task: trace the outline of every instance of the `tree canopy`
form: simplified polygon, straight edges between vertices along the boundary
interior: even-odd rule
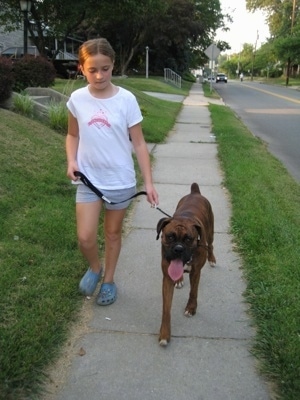
[[[300,26],[299,4],[299,0],[246,0],[246,6],[249,11],[263,10],[266,14],[270,32],[272,37],[286,36],[291,34],[292,31],[299,31]]]
[[[120,0],[116,1],[102,0],[73,0],[71,4],[60,0],[34,0],[29,14],[30,24],[30,37],[38,48],[41,54],[45,54],[47,48],[53,51],[53,45],[54,39],[62,42],[69,37],[78,39],[78,43],[91,38],[100,36],[105,37],[110,41],[117,54],[117,64],[121,74],[125,73],[131,62],[140,63],[147,45],[150,50],[150,62],[153,69],[165,67],[170,67],[181,73],[187,68],[199,66],[205,59],[204,51],[208,45],[212,43],[217,29],[221,28],[226,29],[225,19],[229,17],[222,14],[219,0],[204,1],[196,0]],[[0,23],[8,30],[13,30],[21,27],[22,19],[22,14],[18,0],[0,0]],[[229,48],[228,42],[220,42],[221,50]]]
[[[288,85],[289,75],[293,64],[299,64],[300,62],[299,48],[300,38],[300,9],[299,0],[246,0],[246,6],[249,11],[262,10],[267,13],[267,18],[271,35],[271,41],[273,44],[274,51],[280,59],[286,61],[287,65],[286,69],[287,71],[287,83]]]

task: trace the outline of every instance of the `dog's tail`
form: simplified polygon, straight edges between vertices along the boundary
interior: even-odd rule
[[[196,193],[200,193],[201,195],[200,189],[198,184],[194,182],[193,184],[192,182],[191,189],[191,194]]]

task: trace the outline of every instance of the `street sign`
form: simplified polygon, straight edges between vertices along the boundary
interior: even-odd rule
[[[214,61],[216,60],[220,53],[220,50],[213,42],[204,52],[209,59],[211,64],[211,74],[210,87],[211,92],[212,90],[212,84],[214,73]]]
[[[209,59],[211,60],[215,60],[219,55],[221,50],[213,43],[212,43],[204,52]]]

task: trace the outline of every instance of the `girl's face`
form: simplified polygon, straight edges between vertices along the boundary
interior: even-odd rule
[[[103,90],[107,88],[110,84],[114,65],[113,61],[109,57],[102,54],[98,54],[93,56],[89,56],[81,67],[82,71],[86,78],[88,82],[94,89],[99,90]]]

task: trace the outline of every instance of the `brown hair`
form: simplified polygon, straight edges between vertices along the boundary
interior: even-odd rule
[[[85,62],[88,57],[100,54],[107,56],[111,59],[113,63],[115,59],[115,52],[108,41],[104,38],[98,38],[96,39],[92,39],[85,42],[80,46],[79,51],[78,57],[79,59],[79,64],[83,66]]]

